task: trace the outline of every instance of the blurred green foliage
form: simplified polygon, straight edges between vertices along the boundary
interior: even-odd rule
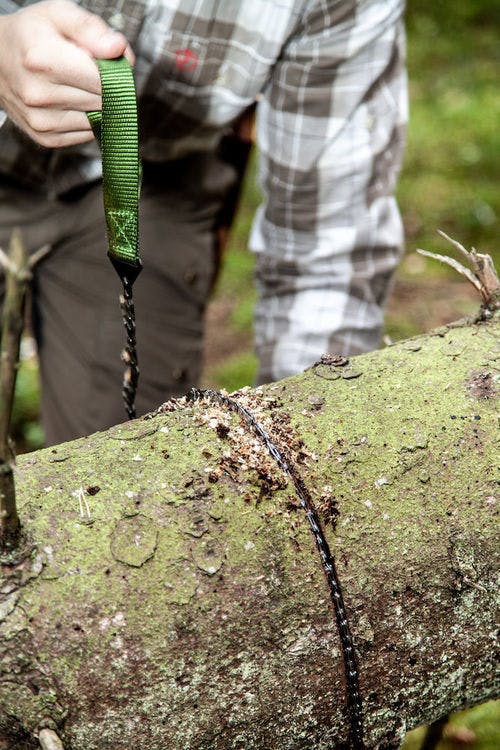
[[[231,392],[236,390],[244,384],[253,383],[257,372],[257,358],[253,351],[244,351],[228,358],[223,361],[220,366],[215,366],[211,373],[211,379],[216,382],[218,388]]]
[[[449,725],[444,731],[444,737],[437,745],[436,750],[457,750],[467,748],[471,750],[497,750],[500,746],[500,701],[490,701],[470,709],[458,712],[451,716]],[[408,733],[401,750],[419,750],[425,735],[426,727],[421,727]],[[462,733],[465,728],[467,734]]]
[[[468,247],[473,245],[481,252],[498,253],[498,226],[500,211],[498,180],[500,161],[500,98],[498,94],[500,3],[483,0],[469,0],[463,3],[453,3],[448,1],[410,0],[407,15],[408,45],[408,64],[410,83],[410,120],[407,151],[399,186],[398,194],[405,221],[408,250],[418,245],[425,247],[444,246],[435,233],[437,228],[442,229]]]
[[[44,437],[39,421],[40,402],[39,375],[36,356],[30,355],[22,359],[18,370],[11,426],[11,436],[15,444],[17,453],[27,452],[43,447]]]

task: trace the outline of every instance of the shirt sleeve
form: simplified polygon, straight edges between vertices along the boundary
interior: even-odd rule
[[[407,110],[405,59],[402,0],[315,0],[309,4],[274,69],[259,106],[257,135],[260,153],[260,180],[265,198],[253,224],[250,245],[256,256],[256,276],[258,295],[255,314],[256,345],[260,363],[259,382],[274,380],[302,371],[327,351],[346,355],[374,349],[379,343],[388,284],[402,251],[402,225],[393,194],[402,156]]]
[[[18,11],[23,4],[18,2],[14,2],[11,0],[0,0],[0,15],[4,15]]]

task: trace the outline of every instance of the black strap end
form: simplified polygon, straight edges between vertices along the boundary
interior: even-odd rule
[[[108,253],[108,256],[122,282],[127,282],[131,286],[135,281],[142,269],[142,263],[139,258],[135,263],[130,263],[116,257]]]

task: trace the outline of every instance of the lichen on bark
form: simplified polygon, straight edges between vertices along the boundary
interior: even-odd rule
[[[17,565],[4,565],[0,585],[0,748],[36,748],[40,726],[54,726],[70,750],[120,750],[132,747],[184,750],[300,750],[346,746],[347,734],[342,656],[321,565],[306,520],[291,487],[256,438],[235,416],[208,404],[196,404],[136,421],[19,459],[18,494],[23,526],[35,544],[30,557]],[[495,572],[494,493],[495,407],[498,373],[498,322],[451,327],[341,364],[332,357],[302,375],[237,396],[262,422],[296,464],[319,509],[335,558],[356,643],[368,748],[396,747],[405,730],[496,694],[493,675]]]

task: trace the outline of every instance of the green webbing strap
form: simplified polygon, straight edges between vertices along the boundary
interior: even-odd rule
[[[135,399],[139,375],[136,346],[135,316],[132,292],[132,285],[141,269],[138,242],[138,210],[140,183],[140,165],[138,149],[138,131],[136,95],[131,66],[124,57],[112,60],[102,59],[97,60],[102,86],[102,111],[86,113],[101,149],[102,160],[104,208],[108,235],[108,255],[123,283],[123,295],[120,300],[127,341],[121,356],[126,365],[122,389],[127,414],[130,420],[136,416]]]
[[[97,59],[102,87],[102,111],[87,112],[88,118],[101,149],[103,173],[103,196],[108,235],[108,254],[120,277],[132,284],[141,269],[138,240],[138,206],[140,186],[140,165],[138,147],[137,103],[132,69],[128,61],[123,57],[116,59]]]

